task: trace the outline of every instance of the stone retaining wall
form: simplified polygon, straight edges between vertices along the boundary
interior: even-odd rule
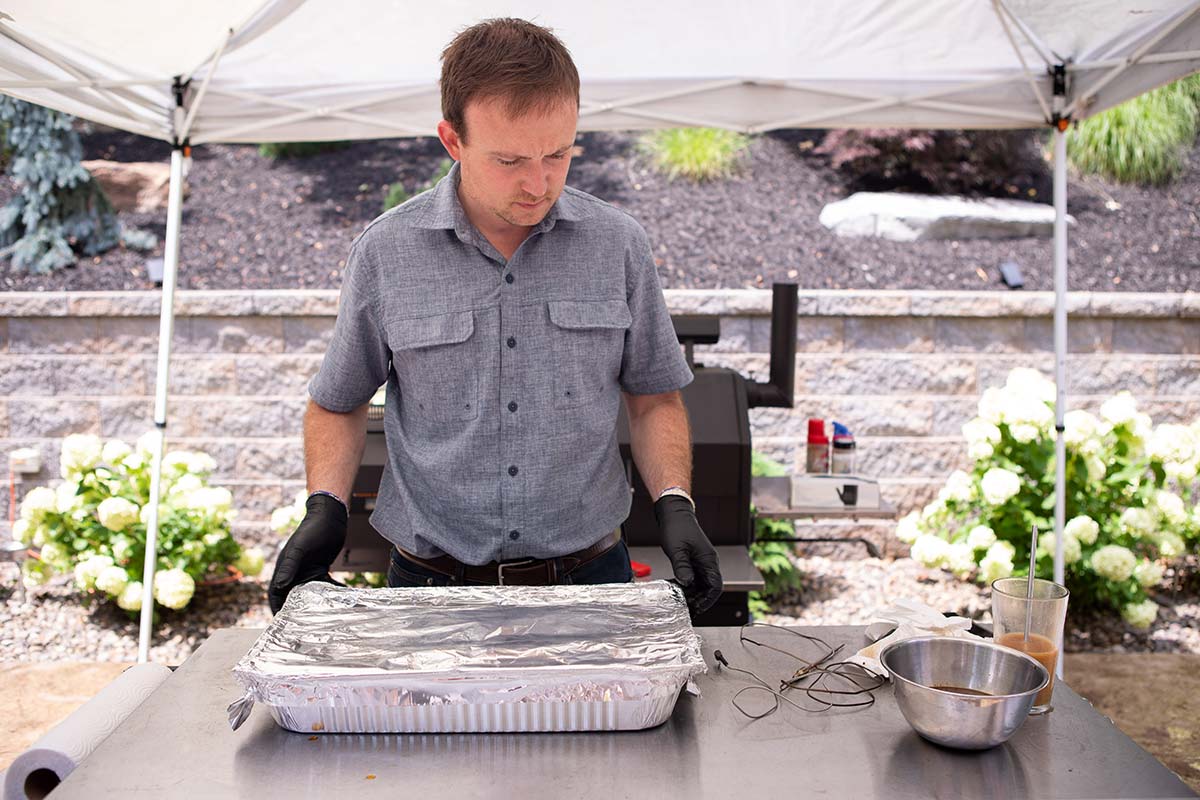
[[[860,472],[880,477],[886,497],[903,511],[927,502],[950,470],[967,464],[959,426],[973,416],[979,394],[1017,365],[1053,370],[1052,297],[1049,293],[807,291],[799,297],[796,409],[758,409],[751,412],[755,448],[802,471],[806,418],[838,418],[857,434]],[[320,366],[336,313],[336,291],[177,292],[167,429],[171,446],[205,449],[220,465],[213,482],[233,489],[240,533],[258,538],[270,513],[304,486],[301,424],[308,379]],[[18,496],[32,484],[56,481],[61,437],[78,431],[133,440],[151,427],[159,321],[158,292],[0,293],[0,456],[20,446],[38,446],[44,459],[41,472],[18,484]],[[1130,389],[1156,421],[1189,421],[1200,415],[1200,294],[1078,293],[1070,298],[1070,389],[1072,406],[1093,407],[1120,388]],[[764,381],[768,366],[770,292],[758,290],[706,291],[667,291],[671,312],[720,316],[723,336],[717,345],[695,348],[698,363],[733,366]],[[862,525],[882,536],[890,525]]]

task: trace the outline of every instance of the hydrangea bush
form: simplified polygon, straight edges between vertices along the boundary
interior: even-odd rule
[[[62,481],[55,488],[37,487],[25,494],[12,533],[17,540],[34,548],[37,555],[22,564],[26,586],[40,585],[57,573],[72,574],[77,588],[115,601],[121,608],[134,613],[141,609],[153,433],[149,433],[132,446],[118,439],[103,443],[97,436],[78,434],[64,438],[60,460]],[[229,522],[235,517],[230,490],[206,485],[216,463],[203,451],[167,451],[162,462],[162,495],[159,514],[158,555],[153,594],[157,604],[175,610],[184,608],[192,598],[197,582],[229,575],[229,565],[252,577],[262,570],[263,556],[257,549],[243,550],[230,535]]]
[[[1101,606],[1117,609],[1131,626],[1144,629],[1152,624],[1159,608],[1146,592],[1162,580],[1165,563],[1195,549],[1200,533],[1197,474],[1200,469],[1200,419],[1189,425],[1165,424],[1154,426],[1150,417],[1139,411],[1134,396],[1123,391],[1103,402],[1098,416],[1080,409],[1065,413],[1066,477],[1066,519],[1063,546],[1065,574],[1074,607]],[[1051,577],[1055,547],[1054,384],[1035,369],[1017,368],[1010,373],[1003,388],[987,388],[979,403],[978,416],[962,427],[974,468],[952,473],[934,502],[898,522],[897,537],[911,545],[911,556],[925,566],[946,568],[962,578],[988,583],[1001,577],[1028,575],[1032,525],[1041,531],[1036,549],[1038,576]]]

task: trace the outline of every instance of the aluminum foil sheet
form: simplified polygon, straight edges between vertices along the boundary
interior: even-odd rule
[[[539,587],[505,586],[357,589],[312,582],[293,589],[283,609],[232,671],[246,694],[229,708],[235,729],[245,719],[253,702],[266,703],[282,726],[305,730],[405,730],[474,729],[534,730],[648,727],[668,717],[681,687],[706,669],[681,590],[669,582]],[[580,721],[554,725],[563,713],[580,715]],[[487,706],[486,713],[466,709],[462,706]]]

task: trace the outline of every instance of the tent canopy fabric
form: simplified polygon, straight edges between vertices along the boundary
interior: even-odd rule
[[[453,0],[433,6],[378,0],[212,0],[193,4],[140,0],[112,4],[57,0],[11,0],[0,7],[0,92],[111,126],[167,141],[210,142],[314,141],[432,135],[441,116],[437,82],[440,52],[458,30],[487,17],[518,16],[552,27],[571,50],[582,76],[581,131],[701,125],[753,132],[802,127],[1025,128],[1049,125],[1055,114],[1052,67],[1064,63],[1067,75],[1063,114],[1079,120],[1200,68],[1200,0],[762,0],[746,8],[713,0],[616,0],[610,3],[566,3],[549,0]],[[182,81],[181,107],[173,84]]]

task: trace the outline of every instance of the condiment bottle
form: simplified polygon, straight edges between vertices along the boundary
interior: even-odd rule
[[[806,454],[806,470],[810,473],[828,473],[830,466],[829,440],[825,431],[825,425],[823,419],[808,419],[807,449]]]
[[[834,432],[832,443],[831,472],[835,474],[853,474],[856,445],[854,438],[847,427],[835,421],[833,424]]]

